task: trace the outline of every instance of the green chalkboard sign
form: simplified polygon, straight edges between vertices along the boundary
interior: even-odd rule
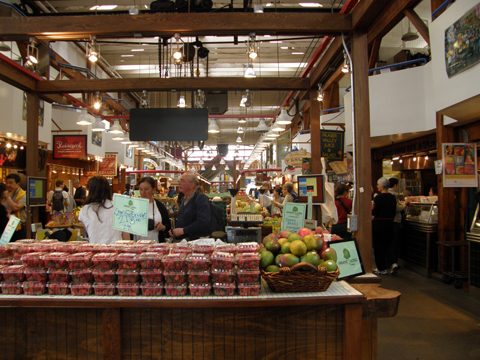
[[[321,130],[321,157],[323,157],[333,161],[343,161],[344,151],[344,131],[325,130]]]

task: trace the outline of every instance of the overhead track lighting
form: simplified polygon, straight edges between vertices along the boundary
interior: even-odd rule
[[[220,131],[215,119],[211,119],[210,122],[210,124],[208,126],[208,132],[211,133],[219,133]]]
[[[81,113],[76,123],[78,125],[84,125],[82,126],[92,125],[93,123],[91,119],[91,117],[88,113],[87,109],[83,108],[81,109]]]

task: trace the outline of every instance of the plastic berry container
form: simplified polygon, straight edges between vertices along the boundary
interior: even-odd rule
[[[16,295],[23,294],[23,283],[21,282],[17,282],[4,281],[1,285],[2,293],[6,295]]]
[[[69,282],[65,282],[49,281],[47,284],[48,294],[51,295],[66,295],[70,294],[70,284]]]
[[[184,269],[185,266],[186,254],[180,253],[176,254],[171,254],[165,255],[162,259],[162,261],[164,269],[169,270],[180,270]]]
[[[24,265],[13,265],[4,268],[2,274],[3,272],[3,277],[5,281],[9,281],[14,282],[22,281],[25,279],[25,275],[24,270],[25,272],[26,266]]]
[[[119,269],[118,269],[116,273],[117,274],[118,282],[121,283],[135,283],[140,281],[140,272],[139,270]]]
[[[259,269],[261,255],[258,253],[238,253],[236,256],[236,261],[238,268],[243,269]]]
[[[165,284],[165,291],[166,295],[173,296],[185,296],[187,292],[187,284],[185,283],[181,284]]]
[[[173,284],[171,283],[180,284],[185,283],[187,279],[187,272],[184,270],[164,270],[163,275],[166,283]]]
[[[192,248],[191,246],[187,244],[186,244],[179,243],[175,244],[171,247],[170,252],[172,254],[188,254],[192,252]]]
[[[160,296],[163,294],[164,284],[160,282],[158,283],[143,283],[140,285],[141,291],[143,296]]]
[[[97,296],[112,296],[116,294],[116,288],[117,284],[115,283],[95,283],[93,284],[94,294]]]
[[[92,257],[93,263],[96,268],[103,269],[112,269],[116,267],[116,260],[117,254],[111,253],[99,253],[97,254],[96,254]]]
[[[211,277],[213,282],[228,283],[233,282],[235,277],[235,270],[233,269],[217,269],[215,268],[211,270]]]
[[[117,286],[118,294],[121,296],[138,296],[140,293],[140,284],[138,283],[118,283]]]
[[[192,249],[192,253],[212,255],[215,250],[215,246],[213,245],[193,245]]]
[[[240,296],[258,296],[261,287],[259,283],[239,283],[238,286],[238,292]]]
[[[43,256],[47,254],[44,252],[33,252],[26,254],[22,255],[21,260],[23,264],[32,267],[44,267],[45,263]]]
[[[138,256],[139,264],[140,262],[140,267],[143,269],[151,269],[155,268],[159,269],[163,267],[162,260],[163,255],[159,253],[153,252],[144,252]]]
[[[119,269],[125,269],[132,270],[139,269],[140,267],[139,257],[140,256],[135,253],[121,253],[123,254],[118,254],[116,258],[116,262],[118,266]]]
[[[13,257],[17,259],[19,259],[24,255],[33,252],[37,252],[36,247],[34,244],[26,243],[19,243],[19,241],[18,240],[14,247],[14,252]]]
[[[206,270],[210,268],[211,264],[210,256],[207,254],[192,253],[187,256],[186,260],[187,268],[190,270]]]
[[[96,253],[96,248],[97,250],[98,246],[97,244],[89,243],[85,243],[80,245],[77,247],[77,252],[89,252]]]
[[[139,254],[140,254],[146,251],[147,247],[148,249],[147,245],[141,245],[133,244],[135,245],[124,246],[123,251],[124,253]]]
[[[23,283],[23,290],[25,295],[41,295],[47,292],[46,286],[46,282],[30,281],[26,281],[24,282]]]
[[[131,245],[136,243],[132,240],[117,240],[116,242],[115,240],[115,245]]]
[[[8,258],[13,257],[13,254],[14,252],[11,246],[11,244],[7,244],[5,245],[0,245],[0,258]]]
[[[238,243],[237,246],[237,253],[258,253],[260,248],[259,244],[255,242],[246,242],[242,243]]]
[[[58,245],[59,243],[59,241],[55,239],[46,239],[42,240],[38,243],[34,244],[37,250],[35,251],[54,252],[60,252],[56,250],[57,243]]]
[[[230,253],[222,252],[214,252],[211,257],[211,259],[212,267],[218,269],[231,269],[234,267],[235,263],[235,258],[234,254]]]
[[[99,244],[96,248],[97,253],[117,253],[117,247],[113,244]]]
[[[142,239],[144,240],[139,240],[134,244],[138,245],[142,245],[146,246],[151,245],[156,243],[156,240],[150,240]]]
[[[171,248],[171,244],[167,243],[155,243],[157,244],[150,245],[148,246],[146,251],[149,252],[155,252],[164,255],[169,253]]]
[[[238,282],[241,283],[260,283],[260,271],[257,267],[257,269],[239,269],[237,270],[237,274]]]
[[[93,253],[89,252],[80,252],[82,253],[77,253],[68,255],[67,257],[67,261],[69,269],[83,269],[91,267],[92,263],[92,261]]]
[[[45,255],[44,256],[45,263],[45,267],[50,268],[61,269],[59,268],[64,268],[68,267],[67,258],[69,254],[64,252],[52,252],[54,253],[49,253]]]
[[[47,269],[42,268],[38,268],[28,267],[24,270],[26,282],[27,281],[46,282],[48,278],[47,271]]]
[[[16,262],[13,257],[9,257],[11,258],[4,258],[0,259],[0,265],[3,266],[7,266],[16,265]]]
[[[3,280],[3,273],[2,275],[3,269],[7,267],[7,265],[0,265],[0,281]]]
[[[209,270],[190,270],[188,273],[188,279],[190,283],[198,284],[207,283],[209,282],[210,278],[211,271]]]
[[[192,283],[189,285],[190,295],[193,296],[209,296],[211,292],[211,285],[210,283],[206,283],[196,284]]]
[[[233,296],[235,292],[235,284],[233,283],[229,283],[215,282],[213,285],[214,295],[217,296]]]
[[[92,294],[92,284],[87,282],[83,282],[85,283],[71,283],[70,286],[71,294],[74,296],[88,296]]]
[[[73,269],[70,271],[70,275],[72,279],[73,282],[78,283],[89,282],[93,279],[92,268],[88,268],[84,269]]]
[[[143,282],[148,283],[159,283],[163,282],[163,271],[160,269],[140,269],[140,274],[142,277]]]
[[[55,244],[54,245],[54,251],[57,252],[65,252],[70,254],[78,252],[77,251],[77,249],[79,246],[78,242],[74,241],[70,241],[72,242],[59,242]]]
[[[94,278],[95,282],[102,282],[111,283],[115,281],[116,279],[116,270],[114,269],[93,268],[91,272]]]
[[[225,252],[227,253],[236,254],[237,250],[237,248],[235,244],[220,244],[222,245],[217,245],[215,248],[215,252]]]

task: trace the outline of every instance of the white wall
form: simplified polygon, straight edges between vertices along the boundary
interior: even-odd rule
[[[126,157],[126,149],[128,145],[122,144],[121,145],[121,141],[112,140],[113,134],[109,133],[105,133],[103,137],[104,142],[106,139],[105,148],[105,152],[110,152],[117,153],[117,164],[122,164],[130,167],[134,167],[134,157],[130,158]]]

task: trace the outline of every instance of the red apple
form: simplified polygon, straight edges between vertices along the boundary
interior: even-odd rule
[[[282,231],[280,234],[280,238],[288,238],[289,235],[292,234],[290,231],[286,230]]]
[[[302,238],[302,240],[305,236],[309,235],[312,235],[312,231],[310,229],[306,228],[301,228],[303,229],[300,229],[298,233]]]
[[[319,227],[316,227],[315,232],[317,234],[322,234],[323,232],[323,228],[321,226],[317,226]]]
[[[266,236],[272,236],[276,238],[278,240],[280,237],[280,235],[272,233]]]

